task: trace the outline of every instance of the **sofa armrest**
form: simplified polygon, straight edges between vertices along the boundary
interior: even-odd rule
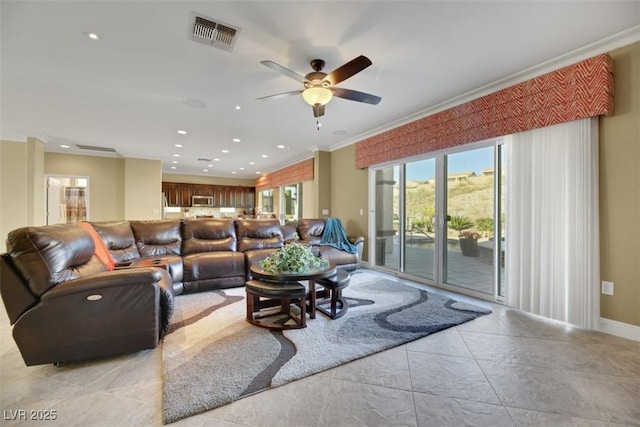
[[[363,236],[347,236],[350,242],[356,246],[357,252],[358,257],[357,268],[360,268],[362,260],[364,247],[364,240],[365,240]]]
[[[359,243],[364,243],[364,237],[362,236],[348,236],[349,241],[353,244],[357,245]]]
[[[171,278],[165,270],[157,268],[136,268],[103,272],[61,283],[42,295],[41,300],[44,301],[56,298],[61,298],[73,294],[91,292],[126,286],[134,288],[146,286],[157,283],[161,287],[166,287],[166,281],[171,284]],[[168,285],[167,289],[172,291],[172,287]]]

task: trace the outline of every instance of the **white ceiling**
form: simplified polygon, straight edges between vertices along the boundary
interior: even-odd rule
[[[314,149],[329,150],[346,145],[473,90],[500,81],[629,29],[636,34],[640,19],[640,2],[526,1],[347,1],[251,1],[4,1],[0,3],[1,26],[0,87],[0,139],[21,140],[32,135],[46,141],[45,151],[96,154],[76,149],[76,144],[115,148],[119,156],[162,160],[163,172],[251,179],[312,156]],[[335,98],[328,104],[318,132],[311,108],[298,96],[259,102],[254,98],[301,89],[302,84],[260,64],[260,60],[272,60],[303,75],[311,71],[309,60],[324,58],[326,73],[361,54],[371,58],[373,65],[337,86],[380,95],[383,100],[376,106]],[[235,48],[231,53],[197,43],[190,39],[190,18],[192,11],[241,28]],[[86,37],[89,31],[99,35],[99,41]],[[197,158],[221,159],[205,163]],[[188,131],[187,135],[177,135],[179,128]]]

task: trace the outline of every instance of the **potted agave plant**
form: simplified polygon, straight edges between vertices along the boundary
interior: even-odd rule
[[[449,227],[457,231],[460,245],[463,256],[469,256],[474,257],[478,256],[478,239],[480,236],[477,232],[468,231],[468,229],[474,226],[474,222],[470,218],[463,216],[453,216],[450,221]]]
[[[479,233],[468,231],[463,231],[459,233],[459,240],[461,249],[463,256],[470,256],[475,257],[479,255],[478,246],[478,238],[480,237]]]

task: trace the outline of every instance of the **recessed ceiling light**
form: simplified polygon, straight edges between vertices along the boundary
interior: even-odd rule
[[[248,165],[253,165],[256,163],[252,161],[248,163],[250,164]]]
[[[223,148],[222,153],[229,153],[229,150],[225,149],[224,150]]]
[[[246,168],[243,167],[239,167],[239,170],[243,170]]]
[[[186,135],[187,133],[187,131],[185,130],[178,130],[177,133],[181,135]]]
[[[256,171],[256,174],[261,174],[261,172],[260,171]]]
[[[181,144],[175,144],[174,147],[178,148],[182,148],[184,146]]]
[[[214,158],[213,160],[217,162],[221,161],[220,160],[219,158]]]
[[[236,105],[235,108],[236,110],[240,110],[241,108],[241,106],[240,105]]]
[[[87,36],[93,40],[98,40],[99,38],[99,37],[96,33],[90,32],[89,32],[85,34],[87,35]]]
[[[180,154],[173,154],[173,157],[180,157]]]
[[[210,167],[214,167],[213,166],[212,164],[210,164],[206,166]]]
[[[237,138],[235,138],[231,141],[238,143],[241,142],[241,139]]]
[[[66,149],[71,147],[68,145],[62,144],[64,145],[60,145],[61,148],[65,148]]]
[[[172,164],[178,164],[179,162],[174,160],[173,162],[172,160]]]
[[[266,158],[269,156],[265,154],[262,154],[261,156],[262,158]]]
[[[277,148],[282,149],[286,147],[283,145],[278,145]]]
[[[174,166],[169,167],[174,170],[177,168]]]
[[[235,170],[234,172],[233,170],[232,174],[236,174]]]
[[[208,169],[203,169],[203,172],[208,172]]]

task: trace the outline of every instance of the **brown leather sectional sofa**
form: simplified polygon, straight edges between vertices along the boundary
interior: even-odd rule
[[[202,219],[102,222],[91,223],[117,266],[112,272],[96,255],[96,245],[90,233],[79,225],[60,225],[20,228],[9,233],[7,240],[7,253],[0,256],[0,292],[13,329],[13,335],[26,365],[70,362],[128,353],[155,347],[165,334],[169,324],[175,295],[186,293],[241,286],[250,278],[250,266],[271,254],[297,233],[300,239],[313,245],[319,245],[325,223],[323,219],[303,219],[296,224],[281,226],[277,220],[228,220]],[[364,238],[348,238],[357,247],[357,254],[351,254],[330,246],[317,246],[318,253],[341,268],[351,270],[360,266]],[[164,268],[135,267],[150,259],[157,260]]]

